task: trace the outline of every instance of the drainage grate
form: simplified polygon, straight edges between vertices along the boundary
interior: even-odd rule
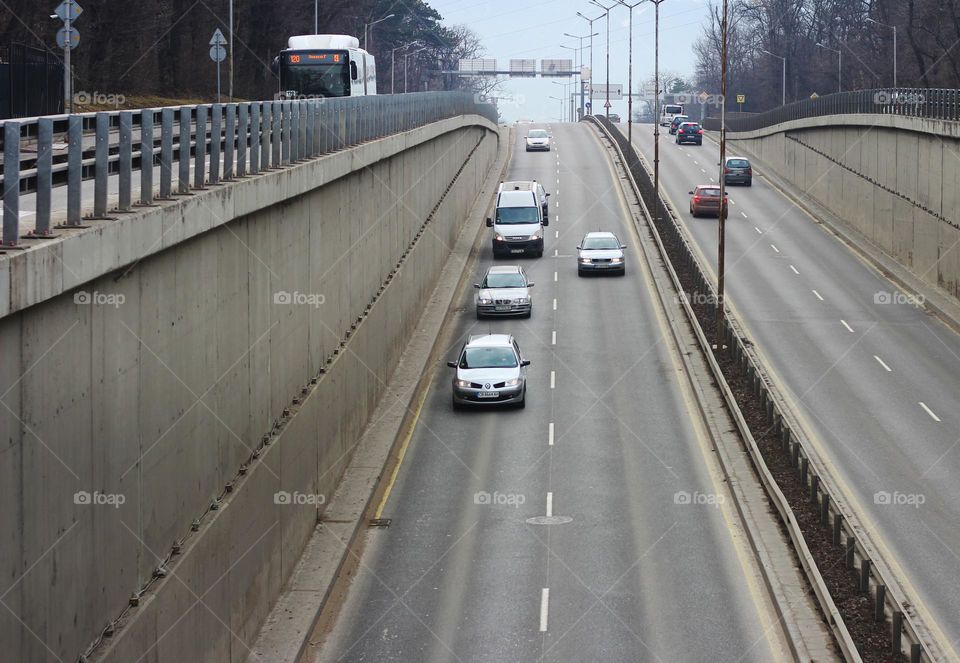
[[[374,518],[369,521],[368,525],[371,527],[384,528],[389,527],[393,519],[387,518]]]

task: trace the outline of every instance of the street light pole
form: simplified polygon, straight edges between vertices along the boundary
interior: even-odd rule
[[[893,31],[893,85],[895,91],[897,87],[897,25],[889,25],[868,17],[865,21],[873,23],[882,27],[891,28]]]
[[[363,50],[367,51],[368,41],[368,36],[369,28],[379,23],[394,17],[396,14],[390,14],[381,18],[369,23],[366,23],[364,27],[364,37]]]
[[[590,0],[591,3],[605,10],[606,24],[606,90],[605,115],[609,120],[610,104],[610,32],[609,15],[610,11],[616,4],[607,7],[596,0]]]
[[[584,19],[589,23],[590,39],[590,84],[591,88],[590,93],[590,99],[591,115],[592,113],[593,92],[592,87],[594,72],[593,59],[593,36],[595,36],[599,33],[594,33],[592,25],[594,21],[598,20],[604,15],[601,15],[593,19],[591,19],[578,11],[577,15]]]
[[[629,48],[628,85],[628,142],[632,147],[632,108],[633,104],[632,83],[633,77],[632,70],[633,52],[632,29],[632,17],[633,9],[646,0],[639,0],[632,5],[628,4],[622,0],[618,0],[619,4],[629,8]]]
[[[841,79],[842,71],[842,51],[838,49],[834,49],[826,46],[822,43],[818,43],[815,45],[824,49],[838,53],[838,92],[842,92],[842,83]]]
[[[404,93],[407,93],[408,87],[408,57],[416,54],[426,49],[428,47],[424,46],[414,51],[404,54]]]
[[[718,269],[717,306],[715,326],[715,347],[717,351],[721,351],[723,347],[723,326],[725,271],[725,226],[728,211],[726,197],[724,172],[726,152],[726,136],[725,115],[727,84],[728,28],[728,0],[723,0],[721,60],[721,91],[720,95],[721,109],[720,150],[720,208],[718,226],[719,231],[718,244]]]
[[[561,116],[560,118],[561,124],[564,120],[564,100],[560,98],[551,95],[549,98],[552,99],[557,100],[560,102],[561,112]]]
[[[314,34],[319,34],[319,0],[315,0],[315,17]]]
[[[580,116],[583,117],[585,111],[584,104],[584,99],[585,95],[582,76],[583,58],[582,50],[584,49],[583,40],[597,35],[599,33],[593,33],[589,35],[578,36],[568,33],[564,33],[564,35],[579,40],[578,60],[579,60],[578,68],[580,79],[580,90],[579,94],[580,98]],[[562,48],[577,50],[565,45],[561,45]],[[591,78],[592,76],[592,65],[591,67]]]
[[[229,80],[229,94],[231,103],[234,97],[234,0],[230,0],[229,7]]]
[[[782,106],[786,105],[785,104],[786,78],[786,57],[777,55],[771,52],[764,49],[761,49],[763,53],[770,55],[774,57],[782,60]]]

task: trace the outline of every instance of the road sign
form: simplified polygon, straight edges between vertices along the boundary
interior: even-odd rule
[[[580,76],[583,81],[590,81],[592,74],[591,68],[588,66],[581,66],[581,71]]]
[[[536,77],[536,59],[510,59],[510,77],[521,76]]]
[[[814,92],[810,95],[810,99],[814,100],[818,98],[820,96],[815,92]]]
[[[738,104],[742,104],[746,103],[746,95],[744,94],[737,94],[736,97],[736,101]]]
[[[623,84],[611,84],[609,85],[596,83],[592,85],[592,96],[606,98],[608,90],[609,88],[609,99],[614,100],[621,100],[623,97]]]
[[[62,2],[55,11],[55,15],[64,21],[76,21],[83,12],[82,7],[74,0]]]
[[[612,107],[612,104],[608,101],[606,101],[604,105],[604,108],[608,109]]]
[[[708,100],[710,96],[706,91],[701,91],[701,92],[698,96],[699,101],[702,103],[706,103]]]
[[[569,59],[543,59],[541,62],[541,75],[545,77],[552,76],[567,76],[573,69],[573,61]]]
[[[217,63],[221,63],[225,60],[227,53],[227,49],[222,45],[219,44],[211,46],[209,53],[211,60]]]
[[[459,63],[459,70],[465,72],[491,72],[497,70],[497,61],[494,59],[476,58],[474,59],[462,59]]]
[[[227,39],[219,28],[217,28],[214,33],[209,43],[210,45],[215,46],[223,46],[228,44]]]
[[[63,27],[57,32],[56,39],[59,48],[64,49],[71,50],[79,46],[80,40],[80,33],[75,29],[71,27],[68,36],[67,28]]]

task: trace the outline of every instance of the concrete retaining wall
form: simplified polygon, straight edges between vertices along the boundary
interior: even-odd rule
[[[954,123],[886,116],[836,116],[797,121],[752,132],[728,133],[733,150],[755,155],[767,167],[813,199],[928,284],[935,286],[954,298],[960,298],[960,130]]]
[[[166,575],[147,588],[93,657],[111,661],[242,661],[317,521],[324,495],[331,494],[394,367],[499,147],[496,128],[481,117],[458,118],[190,197],[50,243],[0,263],[0,305],[6,314],[0,321],[0,603],[0,659],[15,661],[74,661],[162,565]],[[276,503],[278,492],[302,504]],[[175,541],[182,541],[180,552],[168,559]]]

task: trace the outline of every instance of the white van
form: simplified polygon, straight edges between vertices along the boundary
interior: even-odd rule
[[[513,181],[501,182],[500,186],[498,190],[498,194],[504,191],[512,190],[525,191],[533,191],[536,196],[541,206],[544,220],[544,225],[548,225],[549,217],[549,203],[548,198],[551,194],[546,192],[543,186],[535,180],[530,181]]]
[[[658,123],[662,126],[670,126],[673,120],[676,116],[685,114],[683,105],[677,104],[663,104],[661,107],[661,115]]]
[[[486,226],[493,228],[494,234],[492,243],[494,258],[508,255],[533,253],[537,257],[542,257],[544,248],[544,226],[549,224],[543,217],[541,206],[534,191],[508,190],[498,193],[494,219],[486,218]]]

